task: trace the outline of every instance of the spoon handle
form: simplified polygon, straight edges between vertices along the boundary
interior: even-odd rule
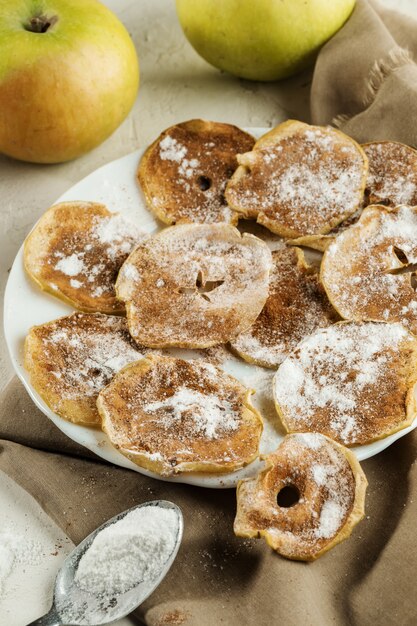
[[[56,612],[54,607],[52,607],[49,613],[28,624],[28,626],[62,626],[62,623],[57,613]]]

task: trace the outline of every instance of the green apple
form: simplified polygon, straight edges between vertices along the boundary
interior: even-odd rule
[[[216,67],[241,77],[254,80],[269,81],[285,78],[303,69],[313,61],[318,50],[347,20],[353,9],[356,0],[176,0],[177,11],[179,19],[185,34],[190,43],[203,58]]]
[[[134,46],[125,28],[112,12],[96,0],[0,0],[0,152],[18,159],[40,163],[52,163],[70,160],[90,150],[102,142],[119,126],[133,105],[139,85],[139,66]]]

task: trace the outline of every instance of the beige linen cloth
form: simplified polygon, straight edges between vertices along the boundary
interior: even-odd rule
[[[386,9],[376,2],[358,1],[353,14],[345,25],[322,49],[318,57],[314,73],[311,94],[311,117],[314,124],[333,124],[360,142],[389,139],[399,141],[417,148],[417,22],[411,18]]]
[[[234,537],[232,528],[235,511],[235,491],[205,489],[153,480],[133,472],[108,465],[64,436],[33,404],[18,380],[14,379],[0,396],[0,468],[36,498],[42,507],[76,543],[111,516],[137,503],[158,498],[171,499],[182,508],[185,520],[184,540],[177,559],[166,579],[136,613],[140,622],[150,626],[244,626],[369,625],[416,625],[417,511],[417,431],[401,439],[383,453],[363,463],[369,483],[366,505],[366,518],[358,525],[349,539],[314,563],[307,564],[283,560],[261,540],[242,540]],[[361,141],[384,138],[397,139],[417,146],[417,69],[411,58],[417,51],[417,28],[415,24],[392,13],[375,9],[375,5],[359,2],[350,20],[319,55],[312,85],[312,113],[314,122],[322,124],[337,118],[341,128]]]

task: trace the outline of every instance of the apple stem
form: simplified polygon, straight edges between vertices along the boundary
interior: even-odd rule
[[[48,17],[44,15],[38,15],[40,16],[35,16],[31,18],[29,22],[25,25],[25,29],[30,32],[37,33],[46,33],[50,27],[54,25],[58,20],[57,16]]]

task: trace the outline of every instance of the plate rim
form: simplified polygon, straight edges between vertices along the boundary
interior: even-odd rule
[[[75,424],[59,416],[52,411],[32,386],[28,376],[18,358],[18,353],[12,344],[12,339],[8,332],[9,316],[9,306],[13,299],[12,294],[14,273],[19,263],[23,264],[23,253],[25,240],[36,226],[44,213],[38,219],[33,223],[32,227],[25,237],[14,258],[4,290],[3,321],[4,337],[13,369],[25,388],[30,398],[41,412],[54,423],[56,427],[75,443],[89,450],[107,463],[135,471],[140,474],[165,482],[187,484],[207,488],[234,488],[248,468],[263,467],[263,461],[258,458],[246,466],[234,472],[220,474],[200,474],[184,473],[169,477],[159,475],[135,464],[128,458],[112,447],[112,452],[116,453],[119,462],[108,458],[98,446],[76,440],[66,430],[65,425],[75,426],[94,431],[102,436],[107,437],[102,430]],[[417,427],[417,415],[410,425],[392,434],[365,445],[350,447],[360,462],[378,454]],[[126,160],[140,159],[147,148],[139,148],[100,166],[73,184],[50,205],[66,201],[65,197],[70,193],[73,188],[84,183],[91,177],[102,174],[107,169],[111,169],[115,163],[120,163]],[[255,127],[244,127],[244,130],[256,136],[267,132],[269,128]],[[38,291],[47,297],[46,292]],[[66,305],[70,310],[77,310]],[[144,201],[145,209],[149,209]],[[22,269],[25,275],[24,265]]]

